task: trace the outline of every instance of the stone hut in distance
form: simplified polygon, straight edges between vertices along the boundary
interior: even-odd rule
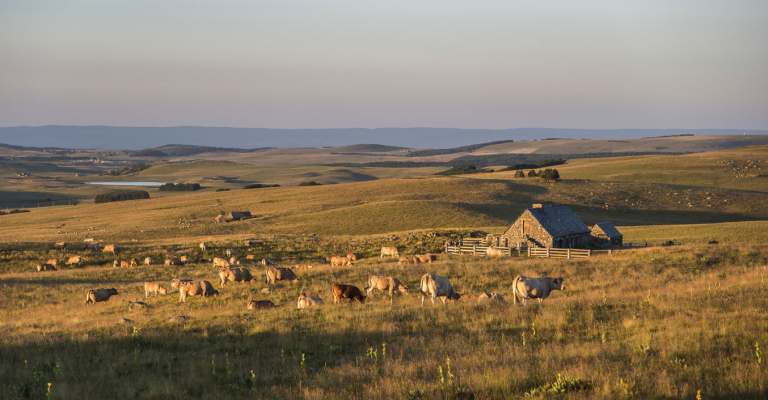
[[[593,242],[597,245],[605,247],[605,246],[616,245],[621,246],[623,243],[623,236],[615,227],[611,222],[603,222],[595,224],[591,229],[592,233],[591,234]]]
[[[576,214],[567,205],[544,206],[535,203],[532,208],[527,208],[516,220],[508,230],[498,238],[496,245],[507,247],[539,247],[562,248],[572,248],[579,244],[589,243],[592,238],[590,228],[586,226]]]

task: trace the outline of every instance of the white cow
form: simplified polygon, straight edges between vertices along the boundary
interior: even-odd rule
[[[422,295],[422,307],[426,297],[429,295],[434,306],[436,297],[443,297],[443,305],[447,299],[458,300],[460,296],[454,292],[450,282],[447,278],[434,274],[426,273],[421,279],[419,289]]]
[[[562,277],[554,278],[543,277],[535,278],[520,276],[516,276],[513,281],[512,287],[515,305],[520,300],[523,304],[527,306],[527,299],[539,299],[539,308],[543,308],[543,302],[550,294],[554,290],[565,290]]]

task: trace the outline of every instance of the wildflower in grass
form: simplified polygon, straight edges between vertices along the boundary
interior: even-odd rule
[[[761,356],[762,354],[759,347],[759,343],[757,341],[755,344],[755,352],[758,365],[759,364],[761,364]]]
[[[49,399],[51,398],[51,389],[52,383],[49,382],[48,385],[47,393],[46,394],[46,398]]]

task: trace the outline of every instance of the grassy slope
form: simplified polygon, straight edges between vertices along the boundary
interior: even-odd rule
[[[761,398],[767,389],[768,370],[756,360],[755,344],[763,351],[768,345],[766,289],[760,282],[765,276],[768,250],[763,246],[703,246],[639,250],[583,261],[454,258],[407,268],[370,259],[351,269],[323,267],[299,273],[302,282],[296,286],[279,283],[270,295],[261,295],[262,284],[241,286],[229,283],[217,299],[192,298],[180,306],[174,294],[146,300],[151,308],[130,312],[123,301],[141,298],[143,280],[167,281],[177,277],[207,279],[219,287],[209,263],[182,267],[143,267],[132,269],[92,267],[47,273],[7,273],[0,283],[0,358],[0,398],[43,397],[50,381],[52,398],[73,399],[99,397],[116,399],[143,398],[374,398],[523,398],[525,393],[557,380],[559,374],[580,385],[563,385],[570,398],[693,398],[699,390],[704,398]],[[379,292],[364,305],[328,306],[307,312],[294,309],[296,297],[302,291],[330,302],[329,284],[340,281],[362,287],[371,273],[395,276],[412,289],[426,271],[449,276],[457,292],[499,292],[510,302],[500,305],[456,304],[420,307],[418,293],[392,301]],[[513,307],[509,283],[516,274],[566,277],[568,299],[560,291],[552,294],[544,309]],[[117,287],[121,294],[106,303],[83,307],[86,290],[96,287]],[[245,305],[250,298],[273,300],[279,309],[247,313]],[[168,323],[167,318],[180,315],[192,317],[185,323]],[[130,318],[134,323],[117,324],[119,318]],[[261,280],[261,267],[250,269]]]

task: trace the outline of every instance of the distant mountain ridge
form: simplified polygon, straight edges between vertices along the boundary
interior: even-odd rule
[[[170,143],[198,146],[245,149],[273,147],[311,147],[344,146],[362,143],[375,143],[387,146],[415,148],[445,148],[465,146],[477,143],[510,140],[515,141],[554,138],[585,139],[627,139],[676,135],[735,135],[745,133],[751,135],[768,135],[768,130],[706,129],[579,129],[523,128],[494,130],[485,129],[429,128],[396,128],[298,129],[244,128],[209,127],[125,127],[103,126],[68,126],[50,125],[37,127],[22,126],[16,127],[0,127],[0,143],[18,146],[39,147],[54,147],[76,149],[113,149],[136,150],[155,148]]]

